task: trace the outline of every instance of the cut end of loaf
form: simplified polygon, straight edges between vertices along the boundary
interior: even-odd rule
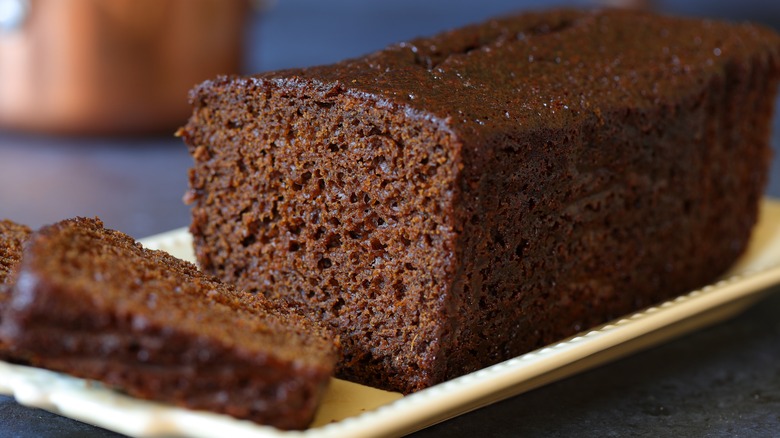
[[[324,321],[341,332],[344,355],[339,374],[346,378],[372,376],[367,380],[375,386],[415,391],[442,379],[443,370],[432,367],[439,348],[438,339],[446,329],[443,293],[452,269],[450,262],[457,233],[453,224],[452,202],[457,195],[458,145],[442,122],[360,93],[350,92],[338,83],[326,85],[297,78],[285,81],[250,78],[236,82],[216,81],[203,88],[195,99],[197,108],[185,134],[195,160],[196,171],[191,173],[191,197],[194,201],[192,230],[195,237],[198,259],[204,269],[246,289],[306,310],[314,319]],[[410,374],[418,376],[411,382],[399,379]],[[388,381],[387,376],[399,376],[398,381]],[[371,350],[358,346],[372,344]]]

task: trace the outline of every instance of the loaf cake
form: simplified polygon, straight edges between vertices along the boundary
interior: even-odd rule
[[[249,291],[289,303],[334,328],[341,336],[343,352],[337,375],[376,387],[412,392],[556,341],[598,324],[712,282],[744,251],[767,177],[769,126],[778,77],[780,38],[770,30],[755,25],[673,18],[643,12],[556,10],[510,16],[389,47],[376,53],[330,65],[265,73],[246,77],[219,77],[199,85],[192,93],[193,116],[180,132],[194,160],[187,199],[192,205],[191,231],[198,262],[204,270]]]
[[[337,361],[338,346],[331,333],[286,308],[259,297],[240,291],[198,271],[195,265],[177,259],[163,252],[144,249],[127,235],[104,228],[100,220],[77,218],[45,227],[29,238],[12,292],[11,303],[4,311],[0,334],[33,365],[97,381],[135,397],[155,400],[194,409],[212,411],[285,429],[303,429],[310,423]]]
[[[0,318],[2,318],[2,310],[6,308],[8,304],[9,290],[14,277],[14,272],[17,268],[21,260],[23,244],[32,232],[30,228],[26,226],[7,219],[0,220]],[[0,338],[0,360],[17,361],[9,350],[9,346]]]

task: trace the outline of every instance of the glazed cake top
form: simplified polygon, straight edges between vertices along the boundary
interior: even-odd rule
[[[397,105],[426,118],[444,121],[448,126],[478,130],[522,126],[526,128],[565,126],[580,117],[594,115],[613,107],[649,108],[704,89],[709,77],[726,74],[730,60],[757,56],[768,62],[779,63],[780,37],[771,30],[751,24],[734,24],[718,21],[675,18],[628,10],[601,10],[589,11],[564,9],[510,16],[395,45],[369,55],[331,65],[271,72],[250,77],[208,81],[196,90],[193,98],[230,83],[250,93],[272,81],[285,88],[301,88],[303,93],[321,100],[344,92],[375,100],[380,104]]]

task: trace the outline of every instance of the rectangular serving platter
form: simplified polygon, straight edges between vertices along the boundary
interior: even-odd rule
[[[314,437],[399,436],[605,363],[733,316],[758,300],[774,285],[780,284],[780,200],[765,199],[762,203],[760,218],[746,253],[720,281],[672,300],[581,333],[573,337],[487,368],[407,396],[335,379],[331,383],[313,425],[306,431],[287,432],[216,414],[194,411],[128,397],[96,383],[45,370],[0,362],[0,392],[14,396],[19,403],[46,409],[59,414],[132,436],[171,436],[194,437],[228,436],[241,437]],[[143,239],[145,247],[164,250],[180,258],[193,261],[191,238],[185,228]]]

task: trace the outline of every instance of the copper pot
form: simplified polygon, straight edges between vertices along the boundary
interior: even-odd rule
[[[7,5],[5,29],[0,29],[0,125],[7,128],[62,133],[93,134],[118,134],[172,131],[185,121],[190,110],[187,100],[188,90],[201,81],[219,74],[239,73],[241,65],[245,22],[248,12],[247,0],[0,0]]]

